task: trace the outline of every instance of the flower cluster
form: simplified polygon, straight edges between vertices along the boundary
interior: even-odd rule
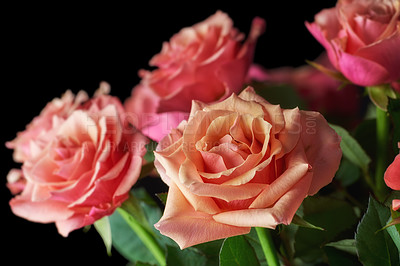
[[[395,156],[389,147],[400,142],[400,3],[396,0],[339,0],[335,7],[323,10],[315,16],[315,21],[305,25],[327,51],[309,66],[268,69],[253,63],[257,40],[266,30],[265,20],[255,17],[247,37],[236,28],[227,14],[219,11],[205,20],[176,33],[149,62],[153,70],[139,70],[140,81],[124,104],[116,97],[110,96],[110,85],[103,81],[92,98],[82,91],[75,95],[70,91],[48,103],[39,115],[6,146],[14,150],[13,159],[22,165],[20,169],[12,169],[7,176],[7,185],[14,196],[10,202],[12,213],[28,220],[43,223],[55,223],[60,234],[67,237],[71,231],[109,219],[106,224],[114,230],[112,220],[122,216],[153,254],[158,264],[165,265],[165,246],[154,237],[153,226],[163,235],[173,239],[182,249],[224,238],[246,235],[255,227],[268,265],[295,260],[291,245],[282,245],[280,252],[275,249],[270,235],[259,228],[275,229],[279,225],[317,227],[306,220],[306,216],[316,223],[337,218],[321,213],[331,206],[325,198],[331,196],[334,211],[341,210],[349,215],[344,227],[330,227],[336,235],[324,235],[318,247],[331,242],[331,247],[337,247],[333,240],[353,226],[352,219],[365,210],[362,202],[347,192],[351,184],[358,181],[372,193],[368,209],[376,207],[381,223],[372,232],[399,225],[400,196],[387,189],[400,190],[400,155]],[[373,165],[357,138],[340,126],[330,125],[324,117],[347,118],[360,110],[361,86],[366,87],[373,103],[379,102],[376,114],[377,140]],[[146,204],[134,196],[137,179],[147,176],[159,178],[169,187],[163,214],[157,223],[149,225],[142,209]],[[364,241],[372,211],[367,211],[358,228],[354,245],[361,262],[370,265],[372,260]],[[303,110],[286,106],[284,102],[275,102],[267,96],[283,83],[304,103]],[[400,246],[398,226],[382,237],[387,246]],[[299,258],[307,262],[307,256],[320,255],[314,262],[320,262],[324,252],[332,256],[328,251],[316,250]],[[342,126],[351,129],[364,123],[360,116]],[[318,202],[311,197],[327,186]],[[220,263],[224,260],[224,243],[219,253]],[[150,141],[158,143],[152,157]],[[277,236],[284,244],[287,233]],[[128,254],[128,258],[134,262],[142,260]],[[294,247],[302,241],[300,232]],[[242,245],[251,247],[244,237]],[[315,219],[319,211],[323,220]],[[104,239],[108,236],[97,228]],[[375,170],[374,180],[370,170]]]

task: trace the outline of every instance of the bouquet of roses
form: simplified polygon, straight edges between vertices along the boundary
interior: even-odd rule
[[[103,81],[92,97],[82,90],[75,95],[70,90],[52,101],[6,146],[13,150],[13,159],[22,165],[20,169],[11,169],[7,177],[7,186],[14,196],[10,202],[12,213],[33,222],[54,223],[59,233],[66,237],[72,231],[93,225],[102,238],[109,255],[113,248],[135,265],[301,265],[323,263],[333,264],[400,265],[400,260],[400,109],[400,2],[396,0],[339,0],[335,7],[323,10],[315,16],[315,22],[305,22],[308,29],[327,52],[304,67],[268,69],[252,63],[257,41],[266,29],[265,20],[256,16],[247,35],[235,28],[229,16],[221,11],[190,27],[184,28],[162,45],[162,50],[149,61],[154,70],[139,70],[141,80],[124,103],[110,94],[110,85]],[[159,178],[168,186],[168,191],[154,195],[137,185],[138,179],[148,179],[148,184]],[[358,109],[361,88],[370,98],[368,113],[359,120],[348,116]]]

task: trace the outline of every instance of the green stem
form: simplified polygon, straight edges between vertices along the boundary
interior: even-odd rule
[[[164,266],[166,265],[166,261],[165,252],[150,233],[137,222],[128,212],[121,208],[117,208],[117,210],[131,228],[137,235],[141,240],[145,246],[146,246],[156,259],[160,265]]]
[[[277,252],[276,251],[269,229],[264,228],[260,227],[256,227],[255,229],[257,233],[263,251],[268,265],[271,266],[278,266],[280,265]]]
[[[385,194],[385,188],[386,188],[384,180],[384,173],[387,167],[387,161],[389,130],[389,120],[386,112],[377,107],[376,112],[377,117],[376,120],[376,136],[377,140],[376,145],[376,154],[377,156],[376,161],[375,180],[375,184],[378,195],[376,195],[380,200]]]

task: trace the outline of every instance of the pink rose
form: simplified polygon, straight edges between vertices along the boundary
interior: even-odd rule
[[[19,144],[23,145],[24,153],[22,171],[12,170],[8,177],[8,185],[14,194],[23,191],[9,202],[14,214],[34,222],[49,223],[55,222],[59,232],[62,236],[67,236],[71,231],[93,223],[97,220],[112,213],[122,202],[126,200],[130,189],[136,181],[141,171],[142,160],[145,150],[146,138],[131,128],[125,127],[123,123],[124,111],[123,107],[117,98],[105,95],[100,95],[82,104],[78,95],[75,99],[71,93],[67,91],[68,101],[64,101],[66,96],[47,105],[40,115],[16,138],[14,147],[19,148]],[[50,109],[56,111],[51,114]],[[25,147],[25,142],[30,144]]]
[[[339,89],[342,83],[311,66],[307,65],[295,68],[289,67],[285,67],[267,70],[258,65],[252,65],[249,71],[248,79],[275,84],[287,84],[292,86],[296,90],[307,105],[307,109],[317,111],[327,115],[352,116],[358,112],[360,108],[360,98],[359,87],[352,85],[346,85],[345,88]],[[332,67],[326,54],[322,54],[315,62],[329,69],[333,68]]]
[[[341,72],[345,77],[355,84],[363,86],[370,86],[379,85],[396,81],[400,79],[400,6],[398,0],[388,0],[384,1],[372,0],[339,0],[336,7],[323,10],[315,16],[315,22],[311,23],[306,22],[307,28],[313,35],[324,47],[327,51],[330,60],[337,70]]]
[[[385,173],[384,178],[386,185],[394,190],[400,190],[400,154],[398,155],[397,155],[393,162],[387,169]],[[393,210],[397,210],[400,209],[400,199],[394,199],[392,203]],[[398,144],[400,150],[400,141]]]
[[[189,121],[184,121],[160,142],[155,153],[155,165],[165,183],[169,185],[169,190],[165,211],[161,219],[155,226],[160,232],[176,241],[182,249],[197,244],[222,238],[248,233],[251,227],[261,227],[274,228],[279,224],[289,224],[304,198],[317,193],[320,188],[330,183],[339,165],[341,157],[340,138],[319,113],[302,111],[297,108],[289,110],[281,109],[279,105],[272,105],[259,96],[249,87],[238,96],[234,94],[222,102],[208,105],[194,100]]]
[[[233,27],[233,21],[224,13],[219,11],[204,21],[182,30],[168,41],[163,44],[162,51],[151,59],[150,65],[158,68],[150,72],[142,70],[138,73],[142,78],[141,84],[133,90],[132,96],[126,103],[127,111],[136,115],[137,124],[134,124],[147,135],[158,141],[180,122],[190,110],[192,99],[207,102],[212,102],[226,98],[233,92],[238,92],[242,89],[243,83],[252,60],[257,39],[264,32],[265,22],[260,18],[254,18],[249,36],[242,45],[244,35]],[[153,114],[151,121],[139,117],[143,115]],[[145,128],[157,126],[158,130],[149,130]],[[142,104],[145,97],[147,104]],[[143,107],[142,111],[138,106]]]

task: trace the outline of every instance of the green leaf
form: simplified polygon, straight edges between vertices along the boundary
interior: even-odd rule
[[[383,266],[388,265],[399,265],[399,253],[388,232],[384,230],[377,232],[377,231],[385,226],[391,214],[390,209],[376,201],[374,198],[370,197],[368,208],[357,229],[356,236],[355,235],[357,249],[360,261],[365,265],[379,265]]]
[[[335,179],[336,180],[340,181],[341,185],[345,187],[349,186],[353,184],[360,178],[361,172],[360,173],[360,168],[355,165],[348,160],[347,159],[343,159],[336,174]]]
[[[174,247],[169,245],[167,247],[167,265],[182,266],[188,265],[199,266],[206,266],[207,264],[207,258],[197,250],[194,248],[187,248],[181,251],[178,247]]]
[[[340,144],[343,154],[344,157],[352,163],[356,165],[362,169],[364,172],[368,171],[368,166],[371,161],[369,157],[356,140],[343,128],[339,126],[335,125],[330,125],[342,139],[341,144]]]
[[[117,249],[120,254],[133,263],[139,261],[151,264],[157,265],[157,261],[154,257],[149,251],[139,238],[132,230],[119,213],[115,212],[110,218],[112,232],[113,246]]]
[[[400,222],[400,217],[393,219],[391,217],[388,223],[389,226],[386,227],[386,230],[390,236],[396,247],[399,253],[400,253],[400,235],[398,230],[397,230],[395,225],[398,225]]]
[[[398,222],[400,218],[400,213],[399,211],[395,211],[391,210],[392,218],[393,222],[398,233],[400,234],[400,223],[398,223]]]
[[[219,239],[219,240],[212,241],[200,244],[193,247],[194,248],[199,252],[203,254],[207,259],[207,261],[206,265],[209,266],[218,266],[219,264],[219,252],[223,243],[223,239]]]
[[[349,253],[353,255],[357,255],[356,243],[355,239],[345,239],[336,242],[332,242],[325,245],[326,246],[333,247],[339,250]]]
[[[161,235],[159,231],[155,229],[154,224],[158,222],[162,216],[162,212],[160,208],[157,204],[155,200],[150,196],[144,188],[136,188],[131,191],[134,195],[139,201],[141,208],[144,212],[147,222],[147,224],[156,236],[158,236],[159,241],[164,245],[175,245],[176,243],[171,239],[162,235]]]
[[[154,264],[145,263],[140,261],[135,262],[137,263],[132,264],[128,264],[128,266],[134,266],[132,265],[137,266],[153,266]]]
[[[150,226],[145,213],[143,209],[143,206],[141,206],[141,201],[135,196],[138,192],[136,191],[140,191],[143,189],[141,189],[135,190],[135,194],[132,191],[129,196],[128,200],[122,203],[121,208],[122,208],[127,212],[138,222],[150,232],[153,230]]]
[[[306,198],[303,202],[303,218],[311,223],[319,226],[325,229],[325,231],[315,230],[308,228],[299,227],[295,235],[295,241],[294,246],[295,252],[295,256],[300,258],[305,262],[314,263],[318,262],[324,255],[321,247],[327,243],[337,240],[338,236],[347,232],[351,234],[353,231],[358,219],[352,206],[345,201],[327,197],[318,197],[315,196]]]
[[[222,245],[220,253],[220,265],[222,266],[245,265],[249,266],[254,265],[260,265],[255,252],[253,248],[243,236],[236,236],[225,239]]]
[[[219,252],[222,246],[223,240],[216,240],[201,244],[181,250],[176,243],[172,242],[172,243],[166,245],[167,249],[167,265],[194,265],[215,266],[219,266]]]
[[[112,237],[111,228],[108,215],[98,220],[94,223],[94,226],[97,231],[103,240],[104,243],[107,251],[107,253],[110,257],[111,256],[112,242]]]
[[[392,239],[400,253],[400,212],[398,211],[393,211],[391,208],[391,218],[387,226],[391,226],[391,228],[387,228],[387,230]],[[396,192],[400,195],[400,191],[394,191]],[[399,197],[395,197],[399,200],[400,196],[397,196]]]
[[[325,229],[314,225],[306,221],[301,217],[296,214],[295,215],[292,220],[292,223],[301,227],[303,227],[313,229],[324,231],[325,231]]]
[[[110,216],[110,221],[112,233],[113,245],[118,251],[122,255],[128,260],[134,263],[140,261],[143,263],[147,263],[157,265],[157,261],[139,238],[125,221],[121,214],[117,212]],[[160,245],[164,246],[167,244],[175,244],[172,240],[161,235],[158,230],[155,229],[153,225],[161,218],[161,211],[157,204],[146,191],[144,188],[136,188],[131,191],[131,195],[129,199],[123,203],[123,210],[133,216],[135,220],[157,239]]]

